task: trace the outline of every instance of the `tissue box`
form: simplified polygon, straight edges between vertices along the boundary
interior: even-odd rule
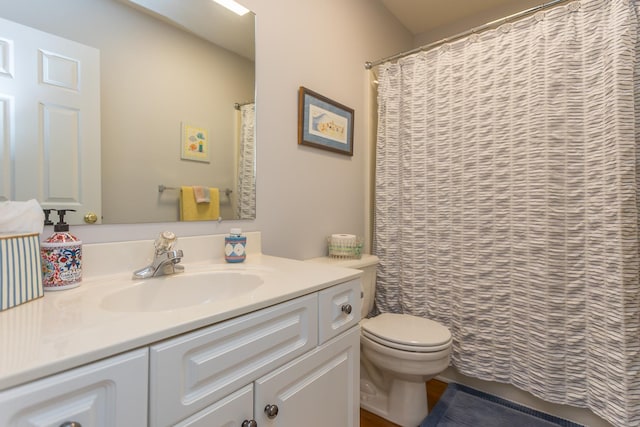
[[[6,236],[0,236],[0,311],[13,307],[44,295],[41,263],[39,234],[33,234]]]

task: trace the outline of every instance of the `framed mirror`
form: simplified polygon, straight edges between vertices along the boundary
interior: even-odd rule
[[[67,120],[70,131],[61,132],[55,122],[56,102],[39,102],[35,118],[22,126],[27,128],[37,122],[39,129],[32,137],[35,141],[30,154],[17,155],[13,152],[25,139],[20,132],[22,92],[2,85],[10,78],[0,72],[0,100],[9,99],[0,110],[0,148],[2,169],[14,171],[0,178],[0,199],[21,200],[37,198],[43,206],[78,211],[66,217],[71,224],[83,224],[88,213],[96,213],[97,224],[180,221],[181,188],[207,189],[211,200],[217,191],[218,214],[196,220],[255,219],[255,61],[255,16],[251,13],[239,16],[209,0],[20,0],[0,0],[0,17],[60,39],[95,49],[98,59],[97,73],[81,74],[91,68],[78,62],[78,87],[83,88],[90,79],[96,79],[99,90],[97,123],[89,125],[79,119]],[[50,63],[49,72],[65,70],[64,60],[58,70],[47,57],[74,59],[64,55],[52,55],[48,49],[40,49],[38,68]],[[98,144],[98,164],[84,164],[81,155],[86,152],[85,143]],[[100,201],[95,208],[79,204],[97,191]],[[91,178],[62,177],[68,170],[90,174]],[[17,43],[0,48],[1,57],[9,58]],[[20,186],[31,178],[37,183],[30,186],[32,194],[20,190]],[[83,136],[82,130],[100,128],[93,136]],[[52,129],[57,131],[61,149],[56,149]],[[84,118],[86,114],[73,109],[72,117]],[[96,190],[87,191],[92,180],[99,183]],[[40,70],[38,85],[43,86],[44,71]],[[10,39],[0,34],[0,45]]]

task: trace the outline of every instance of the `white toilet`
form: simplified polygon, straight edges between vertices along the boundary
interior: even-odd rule
[[[361,329],[361,380],[360,407],[404,427],[417,427],[428,413],[425,382],[439,374],[448,367],[452,340],[450,331],[438,322],[410,315],[386,313],[368,319],[364,318],[373,308],[375,292],[376,270],[379,259],[372,255],[363,255],[361,259],[350,259],[342,260],[326,258],[322,261],[343,267],[363,270],[362,282],[363,294]]]

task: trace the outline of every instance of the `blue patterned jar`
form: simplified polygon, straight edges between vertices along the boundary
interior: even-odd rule
[[[72,209],[56,209],[59,217],[59,222],[54,225],[54,234],[41,243],[41,250],[43,281],[43,287],[45,291],[69,289],[80,286],[82,279],[82,242],[76,237],[69,232],[69,226],[64,220],[67,211],[76,211]]]
[[[230,263],[236,263],[243,262],[246,258],[246,236],[242,236],[242,230],[239,228],[231,228],[229,236],[225,237],[225,260]]]
[[[43,275],[43,287],[45,291],[60,290],[74,288],[80,286],[82,278],[82,242],[67,231],[56,231],[53,235],[41,243],[41,251]]]

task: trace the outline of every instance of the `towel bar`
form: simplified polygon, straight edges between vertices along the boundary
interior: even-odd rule
[[[158,187],[158,191],[159,193],[163,193],[166,190],[178,190],[181,188],[177,187],[171,187],[160,184]],[[224,190],[226,197],[229,197],[232,192],[232,190],[228,188]]]

